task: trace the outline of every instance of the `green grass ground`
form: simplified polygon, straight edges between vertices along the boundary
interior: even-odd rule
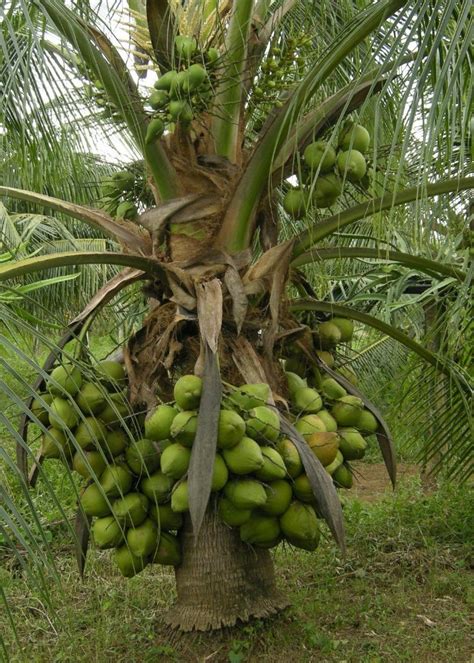
[[[5,423],[0,428],[0,479],[34,536],[23,543],[17,539],[16,553],[0,533],[0,632],[5,647],[3,657],[11,662],[153,663],[157,661],[270,662],[274,661],[381,663],[469,663],[474,647],[472,623],[474,550],[474,496],[471,488],[445,485],[429,495],[424,493],[416,476],[402,480],[396,494],[370,495],[370,502],[349,495],[345,508],[348,548],[347,558],[341,558],[327,533],[315,554],[281,547],[274,555],[279,586],[291,601],[291,608],[274,618],[211,634],[185,635],[169,631],[161,617],[174,598],[173,571],[150,567],[132,580],[122,579],[111,564],[109,553],[91,550],[84,582],[78,578],[70,529],[62,523],[61,505],[69,516],[74,510],[74,490],[57,463],[50,463],[36,489],[29,494],[30,503],[7,463],[14,453],[14,443]],[[0,348],[0,357],[29,379],[28,368],[6,348]],[[0,413],[14,413],[8,395],[0,393]],[[11,387],[22,392],[13,376],[3,369],[2,376]],[[34,507],[45,534],[42,540],[30,507]],[[367,465],[364,474],[379,471],[380,467]],[[106,341],[96,345],[99,353],[106,351]]]

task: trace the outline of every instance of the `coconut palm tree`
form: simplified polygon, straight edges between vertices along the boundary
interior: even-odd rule
[[[464,393],[465,377],[449,359],[422,346],[409,331],[351,304],[344,284],[335,300],[323,277],[327,260],[335,261],[339,282],[347,260],[385,261],[436,278],[466,282],[467,253],[443,258],[423,249],[448,224],[449,210],[459,210],[474,179],[466,174],[469,95],[469,6],[468,2],[383,0],[373,3],[248,0],[130,1],[128,14],[123,3],[81,1],[72,7],[56,0],[10,2],[4,14],[1,68],[3,141],[15,167],[4,174],[0,193],[12,201],[43,207],[97,229],[120,249],[77,251],[29,257],[0,267],[1,281],[67,265],[113,265],[123,267],[74,320],[60,345],[76,335],[112,296],[142,280],[152,306],[140,332],[131,337],[126,349],[132,402],[150,407],[169,398],[178,375],[197,371],[204,385],[189,474],[189,515],[181,535],[184,562],[176,570],[178,598],[168,622],[185,629],[212,628],[275,612],[287,603],[275,589],[271,559],[267,550],[252,551],[217,521],[209,501],[222,385],[250,382],[268,382],[278,404],[286,396],[279,359],[289,338],[318,370],[333,376],[353,394],[353,386],[316,358],[298,316],[316,325],[333,314],[371,327],[409,348]],[[344,546],[341,511],[333,483],[282,413],[282,428],[299,449],[320,511],[340,545]],[[118,171],[104,182],[100,198],[94,186],[78,191],[73,177],[69,179],[71,154],[81,151],[105,151],[116,159]],[[393,480],[396,466],[388,432],[384,428],[378,439]],[[19,463],[26,477],[29,450],[19,439]],[[370,144],[360,145],[358,122],[369,129]],[[86,542],[87,521],[82,521],[79,538]],[[335,167],[331,154],[340,147]]]

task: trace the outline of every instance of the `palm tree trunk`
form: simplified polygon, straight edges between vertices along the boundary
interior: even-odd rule
[[[214,507],[210,505],[196,543],[194,539],[189,516],[180,534],[182,545],[183,561],[176,569],[177,601],[164,618],[170,626],[186,631],[205,631],[234,625],[239,621],[248,621],[252,618],[262,618],[267,617],[287,607],[289,602],[276,588],[272,558],[268,550],[254,549],[241,542],[238,530],[228,528],[219,521]]]

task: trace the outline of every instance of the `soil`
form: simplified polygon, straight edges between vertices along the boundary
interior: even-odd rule
[[[351,495],[363,501],[370,502],[377,501],[382,496],[392,491],[391,483],[386,469],[384,463],[369,464],[361,462],[353,464],[354,474],[354,485],[351,491]],[[416,477],[420,475],[420,466],[409,464],[397,464],[397,481],[399,482],[412,477]]]

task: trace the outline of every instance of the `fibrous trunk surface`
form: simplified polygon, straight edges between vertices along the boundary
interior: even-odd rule
[[[186,631],[205,631],[234,625],[239,621],[247,621],[252,618],[265,618],[287,607],[290,602],[276,589],[273,563],[268,550],[253,548],[241,542],[238,529],[230,529],[219,521],[215,510],[211,505],[207,512],[198,539],[194,539],[189,516],[181,532],[183,562],[176,569],[177,601],[165,617],[166,622],[171,626]]]

